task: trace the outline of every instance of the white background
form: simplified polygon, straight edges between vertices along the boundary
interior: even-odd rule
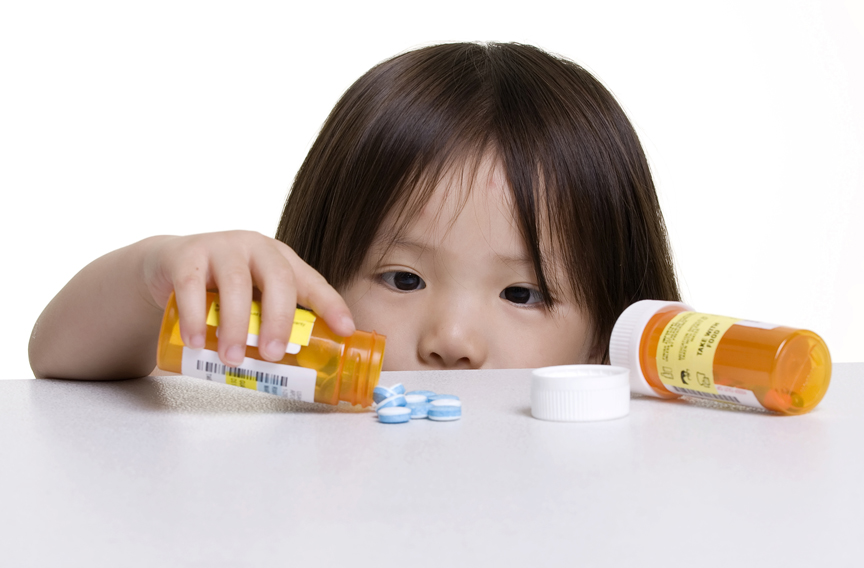
[[[864,3],[860,0],[797,0],[697,2],[651,1],[482,2],[439,0],[424,3],[374,0],[346,3],[104,1],[51,2],[31,0],[0,4],[0,188],[2,192],[2,319],[0,339],[6,379],[32,377],[26,357],[30,329],[45,304],[84,264],[107,252],[153,234],[181,234],[242,228],[273,235],[292,178],[331,107],[350,84],[375,63],[413,47],[453,40],[520,41],[569,57],[592,71],[618,98],[638,130],[655,175],[685,300],[702,311],[809,328],[824,336],[836,361],[864,361],[864,300],[861,296],[864,235]]]

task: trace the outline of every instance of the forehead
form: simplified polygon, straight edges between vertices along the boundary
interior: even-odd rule
[[[524,256],[525,247],[513,205],[512,193],[500,162],[492,156],[485,156],[478,160],[468,160],[449,168],[437,179],[422,182],[407,195],[402,206],[394,208],[385,218],[376,236],[376,245],[386,247],[421,242],[429,246],[440,246],[449,241],[458,241],[480,235],[489,249],[507,255],[517,254]]]

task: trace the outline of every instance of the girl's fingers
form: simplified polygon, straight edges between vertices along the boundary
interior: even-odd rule
[[[205,347],[206,331],[206,263],[194,262],[183,268],[190,271],[174,278],[174,289],[177,305],[181,337],[184,344],[192,348],[197,349]]]
[[[319,273],[306,263],[289,247],[283,243],[276,241],[279,251],[289,262],[293,270],[296,288],[297,300],[300,304],[312,310],[319,316],[323,318],[333,332],[344,337],[352,335],[356,330],[350,310],[342,297]]]
[[[219,293],[219,302],[218,351],[221,361],[230,366],[239,366],[245,356],[252,299],[252,280],[247,259],[241,254],[226,254],[211,254],[211,262],[213,277]]]
[[[238,232],[192,236],[183,240],[182,245],[174,251],[172,278],[178,306],[181,335],[185,344],[193,348],[204,348],[206,333],[206,289],[216,286],[220,299],[218,338],[218,354],[223,363],[230,366],[239,366],[245,356],[253,290],[253,285],[261,291],[262,319],[258,345],[261,356],[270,361],[282,360],[291,333],[297,303],[315,311],[337,335],[350,336],[355,330],[350,310],[339,293],[316,271],[308,265],[287,245],[258,233]]]
[[[262,322],[260,332],[258,350],[264,358],[271,361],[280,361],[285,355],[285,351],[292,329],[297,300],[294,273],[291,266],[275,247],[269,244],[256,249],[250,259],[250,270],[257,288],[262,292]]]

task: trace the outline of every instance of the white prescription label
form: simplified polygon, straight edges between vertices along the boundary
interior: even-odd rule
[[[181,371],[184,375],[251,389],[298,401],[314,402],[315,389],[317,373],[312,369],[257,360],[246,357],[238,367],[229,367],[221,362],[217,352],[206,349],[191,349],[184,346],[181,364]]]
[[[671,391],[685,396],[689,396],[711,400],[733,403],[759,409],[766,410],[764,406],[760,403],[752,391],[745,389],[723,385],[715,384],[717,394],[702,392],[691,389],[674,386],[667,386]]]

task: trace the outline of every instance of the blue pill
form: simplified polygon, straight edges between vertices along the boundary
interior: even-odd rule
[[[392,407],[405,407],[407,403],[405,396],[401,394],[397,394],[389,397],[380,402],[376,407],[376,410]]]
[[[460,401],[452,399],[443,399],[430,402],[428,409],[428,419],[435,421],[447,421],[458,420],[462,414],[462,406]]]
[[[413,404],[424,404],[429,402],[427,397],[425,395],[417,394],[405,394],[406,403],[409,408]]]
[[[381,386],[376,386],[373,390],[373,401],[377,404],[390,397],[398,393],[394,393],[391,389]]]
[[[421,394],[406,394],[405,397],[407,406],[411,411],[411,418],[413,419],[426,418],[428,410],[428,401],[426,396]]]
[[[414,390],[406,393],[405,392],[406,396],[413,395],[422,395],[429,399],[429,397],[435,396],[436,394],[435,392],[427,390]]]
[[[434,394],[428,397],[430,402],[437,400],[459,400],[458,396],[450,394]]]
[[[408,422],[411,417],[411,410],[406,407],[400,407],[387,407],[378,410],[378,418],[380,422],[389,424],[404,423]]]
[[[410,404],[406,407],[411,411],[410,418],[413,419],[418,419],[427,418],[428,415],[429,405],[428,403],[423,402]]]
[[[389,390],[396,394],[405,394],[406,390],[402,383],[399,383],[390,387],[389,386]]]

